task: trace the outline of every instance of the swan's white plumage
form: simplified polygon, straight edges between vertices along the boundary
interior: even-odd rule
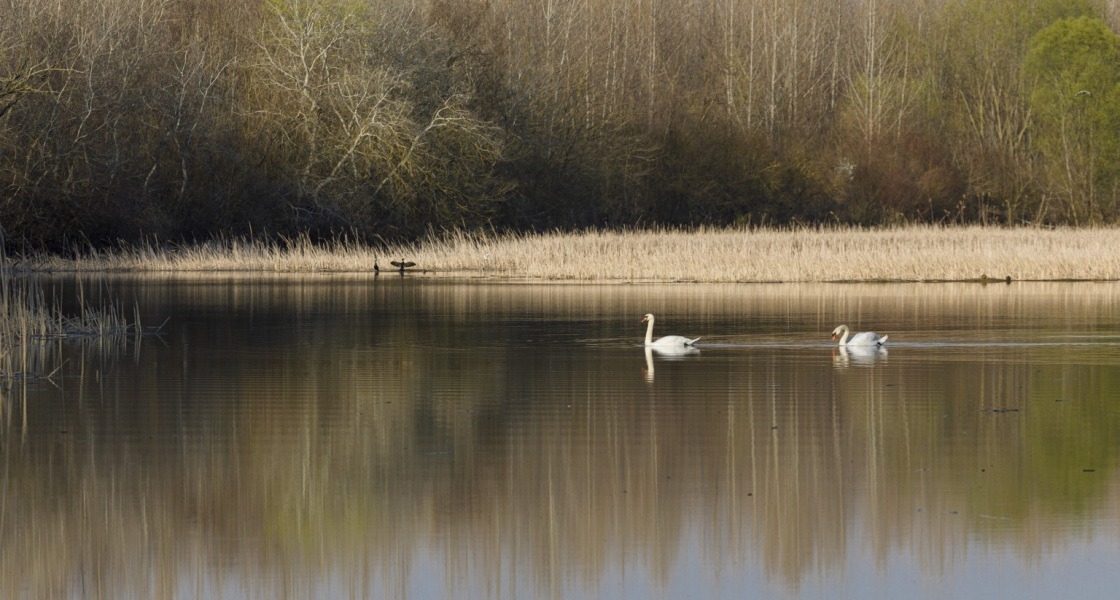
[[[845,325],[839,325],[832,333],[832,339],[835,340],[840,336],[839,345],[844,346],[880,346],[884,344],[889,336],[879,336],[873,332],[863,332],[857,333],[849,338],[849,328]]]
[[[671,347],[682,347],[691,346],[701,338],[689,338],[677,335],[664,336],[654,341],[652,335],[655,318],[653,314],[645,314],[642,322],[648,322],[644,345],[647,346],[668,348]]]

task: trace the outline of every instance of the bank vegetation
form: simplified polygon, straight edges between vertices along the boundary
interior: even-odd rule
[[[216,237],[334,236],[344,231],[367,240],[415,240],[434,230],[521,232],[601,228],[815,224],[1109,224],[1120,218],[1120,10],[1110,0],[789,0],[652,1],[648,0],[14,0],[0,4],[0,222],[12,247],[57,250],[151,239],[204,241]]]
[[[618,231],[553,232],[538,234],[470,234],[461,232],[397,244],[371,244],[342,237],[323,244],[306,235],[265,241],[244,238],[214,239],[205,243],[180,245],[130,244],[122,247],[76,251],[74,259],[40,252],[19,257],[12,265],[20,272],[339,273],[369,275],[389,276],[625,282],[642,281],[725,282],[975,281],[980,282],[1080,280],[1093,281],[1120,280],[1120,228],[1049,228],[913,225],[877,228],[848,227],[655,229]],[[391,263],[416,263],[401,274]]]
[[[78,289],[77,309],[67,312],[63,311],[56,298],[48,298],[41,283],[32,276],[15,273],[7,256],[0,249],[0,413],[4,407],[2,392],[15,380],[41,377],[56,370],[57,365],[44,360],[44,348],[54,342],[64,340],[90,340],[118,342],[129,335],[141,335],[143,331],[137,309],[130,318],[121,304],[113,300],[88,300],[84,289]]]

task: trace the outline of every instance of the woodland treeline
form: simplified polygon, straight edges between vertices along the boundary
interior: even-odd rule
[[[0,4],[0,221],[9,243],[57,248],[143,239],[198,239],[220,234],[337,233],[400,240],[444,229],[522,230],[658,225],[911,222],[1088,224],[1120,221],[1120,12],[1114,0],[172,0],[7,0]]]

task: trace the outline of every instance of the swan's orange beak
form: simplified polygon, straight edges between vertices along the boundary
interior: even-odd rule
[[[643,316],[641,322],[644,323],[648,321],[648,317]]]
[[[836,335],[834,332],[831,336],[831,340],[835,341],[834,340],[836,339]]]

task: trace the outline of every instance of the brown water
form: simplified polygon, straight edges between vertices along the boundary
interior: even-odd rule
[[[195,279],[124,278],[85,287],[87,298],[106,293],[139,310],[148,326],[167,320],[161,335],[109,344],[70,342],[50,346],[50,359],[64,366],[51,380],[16,381],[0,402],[0,597],[146,598],[961,598],[1112,598],[1120,576],[1120,284],[907,285],[559,285],[432,282],[393,276],[376,279],[347,276],[210,277]],[[670,357],[640,349],[645,311],[658,314],[656,335],[703,336],[697,353]],[[827,343],[839,323],[891,335],[886,351],[843,353]]]

